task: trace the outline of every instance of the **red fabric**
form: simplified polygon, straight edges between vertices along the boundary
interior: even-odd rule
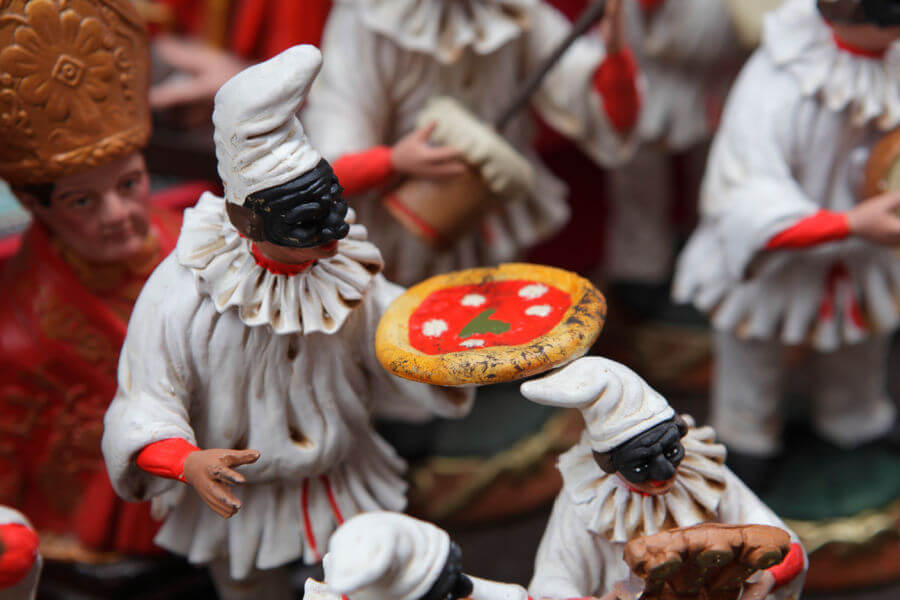
[[[25,512],[38,531],[77,535],[80,541],[91,549],[141,553],[153,548],[152,539],[156,526],[150,519],[148,504],[130,506],[118,499],[109,483],[100,446],[103,416],[116,390],[117,361],[126,331],[129,304],[122,314],[122,300],[143,280],[132,274],[121,281],[127,289],[114,289],[109,293],[94,293],[83,284],[42,225],[34,223],[25,234],[20,249],[0,273],[0,356],[0,492],[0,502]],[[143,279],[174,247],[181,221],[180,213],[153,210],[151,223],[159,245],[141,270]],[[131,532],[143,533],[139,540]]]
[[[833,32],[832,37],[836,46],[840,49],[854,55],[872,59],[883,59],[886,53],[887,49],[879,50],[871,50],[859,47],[852,44],[841,39]]]
[[[651,12],[659,8],[666,0],[637,0],[642,9],[646,12]]]
[[[153,475],[184,482],[184,464],[188,455],[200,449],[182,438],[170,438],[150,444],[142,449],[135,461],[138,467]]]
[[[251,248],[254,258],[257,264],[273,274],[292,276],[300,273],[306,270],[315,263],[315,259],[296,264],[288,263],[282,263],[269,258],[261,253],[254,243]]]
[[[604,110],[617,132],[624,134],[630,132],[636,124],[640,112],[641,100],[637,85],[638,67],[634,55],[630,48],[626,48],[617,53],[608,55],[598,68],[594,76],[594,86],[603,99]]]
[[[233,11],[229,44],[230,50],[245,58],[259,60],[270,58],[292,46],[303,43],[316,45],[320,44],[322,32],[332,4],[330,0],[238,0]]]
[[[37,558],[39,542],[37,534],[23,524],[12,523],[0,525],[0,548],[2,552],[0,556],[0,588],[10,587],[21,581],[29,572]]]
[[[392,148],[385,146],[376,146],[363,152],[345,155],[336,160],[333,165],[333,169],[346,194],[354,195],[368,191],[385,183],[394,173],[392,162]]]
[[[821,210],[813,215],[802,219],[798,222],[770,238],[765,247],[766,250],[781,249],[799,249],[814,246],[833,241],[844,239],[850,235],[849,225],[845,214]]]
[[[793,543],[788,553],[782,561],[782,562],[768,569],[775,579],[775,587],[777,588],[789,583],[798,575],[802,572],[805,564],[805,554],[802,546],[798,543]]]

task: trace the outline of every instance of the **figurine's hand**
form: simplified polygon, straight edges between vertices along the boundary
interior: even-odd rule
[[[235,450],[212,449],[192,452],[184,461],[184,477],[186,482],[190,484],[211,509],[224,518],[231,518],[241,506],[240,502],[229,489],[228,484],[240,485],[246,482],[245,478],[231,467],[252,463],[259,459],[260,453],[256,450]]]
[[[392,148],[391,157],[392,166],[396,172],[410,176],[429,179],[450,177],[463,174],[466,168],[462,155],[458,150],[450,147],[437,147],[429,144],[429,138],[435,127],[433,123],[427,126],[414,131],[401,138]]]
[[[741,600],[763,600],[773,591],[776,582],[774,576],[768,571],[762,571],[758,580],[752,583],[748,583],[744,588],[743,594],[741,596]]]
[[[900,201],[900,192],[890,192],[867,199],[857,205],[847,213],[847,221],[851,233],[874,243],[889,246],[900,245]]]
[[[599,26],[602,35],[604,39],[607,53],[611,55],[616,54],[623,50],[627,45],[627,39],[625,31],[623,4],[621,0],[607,0],[607,3],[604,16]]]
[[[642,586],[637,582],[630,580],[622,581],[615,584],[612,590],[607,593],[597,600],[636,600],[640,595],[642,591]]]

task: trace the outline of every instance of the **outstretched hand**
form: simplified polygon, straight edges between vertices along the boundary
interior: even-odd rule
[[[211,509],[224,518],[230,518],[240,509],[241,503],[230,490],[229,485],[239,485],[245,483],[245,477],[233,468],[239,466],[256,462],[261,454],[256,450],[237,450],[212,449],[193,452],[186,457],[184,464],[184,477],[186,482],[190,484]]]
[[[413,131],[399,140],[392,148],[391,159],[394,170],[398,173],[418,178],[431,179],[451,177],[463,174],[466,168],[461,152],[454,148],[445,146],[434,146],[429,143],[429,139],[434,130],[436,125],[432,124]]]
[[[847,212],[847,221],[851,233],[874,243],[887,246],[895,246],[900,245],[900,192],[895,191],[872,197],[863,201]]]
[[[604,17],[598,26],[604,39],[607,53],[611,55],[616,54],[623,50],[627,45],[627,39],[625,31],[624,17],[624,13],[622,0],[607,0]]]

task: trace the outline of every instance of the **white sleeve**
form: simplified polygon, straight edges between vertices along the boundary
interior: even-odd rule
[[[543,599],[557,600],[600,595],[617,582],[604,582],[605,563],[611,552],[610,544],[590,533],[581,519],[576,514],[574,508],[564,489],[556,499],[551,515],[537,552],[533,577],[528,587],[529,595],[536,600]]]
[[[425,421],[436,415],[447,418],[460,418],[469,413],[474,397],[474,388],[457,388],[434,386],[406,380],[390,373],[382,366],[375,355],[375,333],[381,316],[395,298],[403,293],[403,288],[387,281],[381,274],[374,278],[373,286],[367,290],[362,355],[370,380],[374,412],[380,416],[407,421]]]
[[[759,50],[746,66],[730,95],[719,131],[713,145],[701,194],[701,213],[705,226],[711,226],[715,232],[729,276],[735,281],[742,279],[749,264],[773,236],[800,219],[815,213],[820,207],[803,192],[795,176],[797,159],[811,150],[800,146],[798,131],[812,131],[818,112],[813,103],[804,100],[793,77],[788,72],[778,71],[764,50]]]
[[[533,105],[543,119],[561,133],[576,142],[581,149],[599,164],[606,166],[621,164],[631,156],[636,146],[636,135],[633,131],[624,137],[614,129],[605,112],[602,99],[593,84],[594,74],[606,55],[603,41],[597,34],[587,33],[576,40],[546,77],[532,100]],[[542,1],[535,8],[531,20],[532,26],[527,36],[527,48],[526,73],[530,74],[538,69],[546,58],[569,33],[572,25],[559,11]]]
[[[117,392],[105,416],[102,448],[110,479],[116,492],[126,500],[141,501],[158,495],[176,485],[176,481],[151,475],[138,467],[134,462],[137,455],[148,444],[171,438],[182,438],[195,445],[196,439],[190,424],[189,409],[193,385],[190,355],[187,338],[191,325],[190,315],[195,312],[197,306],[195,286],[190,274],[179,266],[173,252],[157,269],[146,283],[133,310],[119,362]]]

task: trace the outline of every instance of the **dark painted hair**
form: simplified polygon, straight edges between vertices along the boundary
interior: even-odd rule
[[[883,27],[900,25],[900,0],[817,0],[818,9],[825,19],[830,22],[846,24],[872,24]]]
[[[42,206],[50,207],[52,195],[56,185],[51,181],[50,183],[33,184],[29,184],[18,186],[13,186],[13,193],[25,193],[34,196]]]

